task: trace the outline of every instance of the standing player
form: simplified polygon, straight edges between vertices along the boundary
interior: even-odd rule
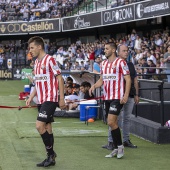
[[[139,96],[138,98],[139,90],[138,85],[137,74],[135,70],[134,66],[132,62],[127,62],[128,52],[128,47],[126,45],[122,45],[117,48],[118,53],[118,56],[122,59],[126,61],[128,66],[130,72],[131,82],[131,87],[128,100],[124,105],[122,111],[122,129],[123,143],[124,147],[137,148],[137,146],[132,144],[130,140],[130,120],[134,105],[134,103],[138,104],[139,102]],[[114,146],[113,145],[113,141],[111,133],[111,129],[109,126],[108,137],[108,144],[106,145],[104,145],[101,147],[107,149],[112,150]],[[108,157],[113,157],[112,153],[107,156]]]
[[[95,89],[96,88],[101,87],[103,84],[104,93],[104,97],[106,109],[106,113],[108,114],[108,124],[111,128],[111,133],[114,140],[115,149],[112,151],[112,155],[117,156],[118,159],[124,156],[124,147],[122,144],[122,140],[120,130],[118,126],[118,116],[124,104],[127,102],[129,94],[131,84],[131,80],[128,67],[125,61],[121,59],[116,57],[116,47],[114,43],[110,42],[105,45],[105,55],[107,58],[107,60],[104,60],[101,64],[101,75],[99,80],[90,88],[89,93],[91,94]],[[125,93],[124,91],[125,88]]]
[[[49,55],[45,53],[44,40],[40,37],[36,36],[29,39],[28,43],[30,50],[31,55],[38,58],[35,61],[34,69],[35,77],[35,87],[29,98],[26,102],[26,105],[29,106],[31,102],[35,95],[37,95],[38,102],[40,103],[40,108],[39,106],[38,111],[39,111],[36,123],[36,127],[43,140],[47,153],[47,158],[42,162],[36,165],[38,166],[47,167],[53,165],[55,165],[55,160],[56,154],[53,149],[54,139],[52,131],[52,127],[51,122],[53,122],[53,115],[55,111],[56,107],[58,103],[58,87],[60,96],[59,105],[61,109],[65,107],[64,98],[64,84],[60,69],[59,68],[54,58]]]

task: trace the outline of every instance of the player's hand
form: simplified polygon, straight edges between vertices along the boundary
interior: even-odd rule
[[[26,106],[30,107],[30,104],[32,100],[29,98],[26,100]]]
[[[60,99],[59,104],[60,109],[65,109],[66,105],[65,107],[65,103],[64,99]]]
[[[128,100],[128,96],[122,96],[124,97],[120,100],[120,104],[126,104]]]
[[[95,85],[93,85],[89,90],[89,95],[92,96],[92,92],[93,93],[95,89]]]
[[[139,97],[138,96],[134,96],[135,105],[136,104],[140,103],[139,102]]]

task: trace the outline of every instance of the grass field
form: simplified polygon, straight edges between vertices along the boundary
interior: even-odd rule
[[[55,122],[53,125],[55,139],[55,143],[54,147],[58,155],[56,166],[44,169],[70,170],[135,170],[160,170],[169,169],[170,144],[162,145],[154,144],[150,142],[131,135],[131,140],[139,147],[136,149],[125,148],[125,156],[120,160],[113,158],[107,159],[103,156],[111,152],[100,147],[107,142],[107,126],[99,120],[86,126],[84,123],[75,118],[55,118]],[[35,123],[37,112],[36,108],[29,108],[20,110],[16,109],[0,109],[0,170],[32,170],[43,169],[45,168],[38,168],[34,165],[45,158],[45,149],[40,137],[35,128]],[[0,105],[15,106],[25,106],[25,102],[18,100],[18,95],[24,88],[24,82],[20,81],[0,81]]]

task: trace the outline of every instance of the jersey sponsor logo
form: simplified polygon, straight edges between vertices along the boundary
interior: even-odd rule
[[[109,110],[111,111],[115,111],[116,113],[117,110],[116,105],[112,105],[114,106],[110,106]]]
[[[113,64],[112,69],[115,69],[116,67],[116,65],[114,65]]]
[[[125,71],[129,71],[129,70],[128,66],[123,66],[123,68]]]
[[[53,68],[54,70],[58,70],[59,69],[58,65],[54,65]]]
[[[45,69],[45,65],[42,64],[41,67],[42,71],[43,70]]]
[[[35,77],[36,80],[47,80],[47,76],[42,76],[44,77]]]
[[[116,75],[110,76],[104,75],[103,78],[105,80],[116,80]]]
[[[46,111],[42,111],[42,113],[38,113],[40,114],[38,116],[42,118],[47,118]]]

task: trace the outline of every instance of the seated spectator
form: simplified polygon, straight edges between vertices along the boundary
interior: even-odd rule
[[[67,96],[66,98],[66,102],[68,105],[67,109],[70,110],[75,110],[79,105],[79,100],[84,99],[84,95],[80,90],[80,85],[78,84],[76,84],[74,88],[74,92],[73,95]]]
[[[111,0],[109,1],[111,5],[111,8],[114,8],[118,6],[117,1],[118,0]]]
[[[153,60],[148,60],[147,62],[149,67],[156,67],[156,66],[153,62]],[[156,73],[156,69],[152,68],[148,68],[147,71],[147,73],[152,74],[152,73]],[[152,75],[147,75],[146,79],[147,78],[148,79],[152,79]]]
[[[81,61],[80,63],[81,71],[84,71],[85,69],[84,61]]]
[[[1,53],[0,55],[0,68],[4,67],[3,66],[3,57]]]
[[[147,61],[152,60],[156,67],[156,57],[155,59],[154,54],[153,56],[149,50],[147,53]]]
[[[71,77],[67,77],[66,79],[66,83],[65,83],[68,87],[69,85],[73,86],[73,79]]]
[[[163,42],[161,38],[160,39],[160,34],[156,34],[155,37],[155,43],[157,46],[161,46]]]
[[[81,66],[80,66],[78,61],[76,61],[75,64],[73,64],[70,70],[81,70]]]
[[[78,59],[80,59],[84,60],[85,57],[84,56],[83,52],[79,49],[77,49],[77,53],[76,54]]]
[[[73,86],[72,85],[68,85],[67,88],[67,92],[66,96],[74,94],[73,93]]]
[[[34,15],[35,20],[40,20],[41,19],[41,15],[40,11],[36,11],[35,10]]]
[[[121,6],[125,4],[125,0],[117,0],[118,4],[118,6]]]
[[[80,84],[80,89],[83,94],[84,92],[84,99],[94,99],[94,95],[93,93],[91,97],[89,94],[89,89],[91,88],[91,84],[89,82],[85,81],[86,82],[82,82],[81,86]]]
[[[95,61],[93,65],[93,72],[99,74],[100,74],[100,61],[101,63],[100,57],[96,57]]]
[[[85,70],[89,70],[90,66],[89,65],[90,63],[88,59],[85,64]]]
[[[7,14],[4,12],[2,12],[1,15],[1,20],[2,22],[6,22],[7,20]]]

